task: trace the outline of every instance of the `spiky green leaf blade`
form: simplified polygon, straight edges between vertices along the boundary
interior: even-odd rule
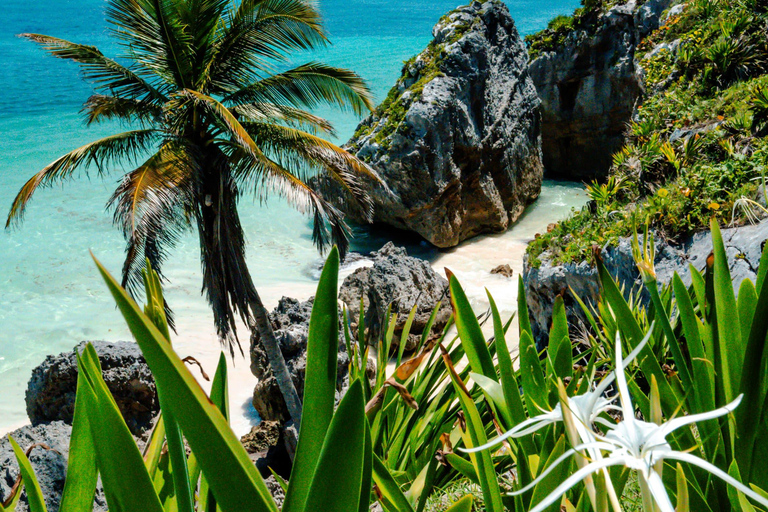
[[[445,456],[446,460],[451,466],[453,468],[465,477],[479,486],[480,483],[475,466],[468,460],[455,453],[446,453]]]
[[[352,384],[342,400],[330,424],[317,464],[317,468],[308,493],[304,511],[346,512],[358,510],[360,505],[365,456],[366,418],[364,412],[365,405],[363,397],[362,383],[358,380]],[[368,493],[364,495],[367,502]]]
[[[451,300],[453,307],[456,327],[472,371],[481,374],[496,381],[497,379],[494,363],[477,319],[464,291],[455,276],[451,275],[449,280],[450,284]]]
[[[567,462],[562,464],[555,469],[540,482],[535,486],[531,502],[532,507],[547,498],[562,482],[566,480],[570,473],[571,462]],[[562,456],[566,448],[566,436],[562,434],[550,453],[544,465],[539,468],[538,474],[541,474],[561,456]],[[558,501],[545,510],[551,512],[556,512],[560,510],[560,504]]]
[[[382,461],[379,456],[373,453],[373,480],[384,498],[395,507],[398,512],[413,512],[413,507],[390,472]]]
[[[447,509],[446,512],[471,512],[473,504],[473,496],[468,494],[456,502]]]
[[[95,448],[93,444],[90,421],[87,415],[87,406],[84,402],[85,398],[78,393],[76,397],[71,436],[66,478],[59,510],[74,512],[91,512],[97,485],[98,473]],[[84,376],[78,372],[77,389],[81,387]]]
[[[717,338],[715,346],[719,361],[717,371],[722,379],[725,402],[730,403],[738,393],[741,376],[741,363],[744,359],[746,343],[742,338],[740,323],[736,314],[738,310],[724,244],[720,230],[716,221],[712,220],[711,224],[714,258],[713,278],[714,304],[717,321]]]
[[[332,418],[334,409],[336,385],[338,339],[338,304],[337,299],[339,260],[338,248],[333,247],[326,261],[318,285],[315,300],[311,314],[307,346],[307,363],[303,401],[311,407],[312,413],[303,418],[296,454],[289,482],[289,488],[282,512],[298,512],[306,509],[306,502]]]
[[[768,443],[763,436],[758,435],[761,429],[761,420],[766,416],[765,399],[768,389],[768,376],[764,371],[768,354],[765,347],[768,336],[768,279],[762,279],[757,300],[744,356],[740,392],[744,394],[744,404],[750,405],[738,408],[734,413],[736,419],[737,431],[735,451],[740,470],[747,476],[747,480],[761,486],[768,486],[768,475],[752,466],[755,452],[755,443]],[[768,250],[764,250],[763,259],[765,261]],[[756,404],[764,404],[758,408]],[[753,420],[759,418],[758,422]]]
[[[84,375],[83,385],[78,389],[78,393],[83,393],[88,417],[91,421],[91,432],[96,454],[98,467],[110,510],[121,512],[127,512],[133,510],[145,510],[149,512],[162,512],[162,507],[137,446],[118,408],[103,379],[97,353],[91,344],[87,344],[82,353],[78,355],[78,371]],[[130,487],[125,485],[125,481],[131,481]]]
[[[190,372],[168,344],[164,342],[161,334],[126,293],[99,262],[95,260],[105,281],[128,325],[134,335],[155,378],[158,387],[167,388],[175,399],[170,404],[189,444],[206,474],[222,510],[247,510],[277,512],[277,508],[263,480],[239,441],[231,430],[222,414],[211,402]],[[237,493],[229,492],[234,486],[238,489]]]
[[[549,344],[549,348],[547,354],[555,377],[563,379],[567,377],[572,377],[573,370],[572,351],[568,329],[568,325],[565,307],[562,296],[557,296],[553,305],[552,327],[550,331]]]
[[[533,334],[530,322],[529,311],[527,305],[524,281],[520,275],[518,278],[518,295],[517,299],[518,305],[518,314],[519,332],[521,339],[524,332],[527,332],[529,336],[533,339]]]
[[[465,385],[450,362],[446,360],[446,364],[457,396],[464,412],[467,430],[462,435],[468,448],[480,446],[487,442],[485,427],[478,410],[470,395],[466,391]],[[486,509],[490,512],[503,512],[504,509],[499,486],[490,452],[488,449],[483,451],[470,453],[470,458],[476,470],[485,501]],[[449,357],[444,353],[444,358]]]
[[[27,498],[29,506],[30,512],[47,512],[45,501],[39,482],[29,460],[24,452],[14,439],[9,434],[8,438],[11,445],[18,464],[19,464],[21,477],[25,484]]]
[[[367,512],[370,507],[370,501],[373,478],[373,450],[370,426],[365,420],[365,434],[364,455],[361,484],[361,492],[359,506],[359,512]]]
[[[545,377],[542,371],[538,352],[533,340],[527,331],[523,331],[520,340],[520,359],[521,365],[520,369],[522,386],[524,391],[524,397],[530,416],[534,416],[540,411],[548,409],[548,392]]]

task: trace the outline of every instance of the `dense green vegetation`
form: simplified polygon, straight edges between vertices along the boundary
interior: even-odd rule
[[[593,33],[597,27],[598,15],[619,2],[615,0],[582,0],[582,7],[576,10],[572,16],[563,15],[555,16],[548,24],[547,28],[524,38],[529,51],[530,60],[537,58],[541,53],[555,51],[564,45],[568,37],[578,31],[587,36]]]
[[[635,243],[636,261],[651,300],[649,305],[629,304],[598,258],[602,293],[599,305],[588,313],[590,333],[570,334],[562,298],[556,299],[548,349],[541,355],[533,341],[524,294],[518,297],[519,356],[513,361],[507,339],[513,318],[503,323],[492,297],[490,315],[494,336],[487,340],[459,282],[450,275],[450,289],[457,337],[424,335],[413,357],[390,351],[395,322],[392,314],[378,342],[379,359],[374,379],[365,375],[368,342],[363,325],[356,340],[344,321],[344,333],[350,357],[350,388],[335,409],[338,324],[327,319],[337,317],[338,250],[331,251],[320,280],[310,322],[304,412],[297,451],[288,483],[280,481],[288,495],[282,511],[327,510],[342,512],[367,510],[377,500],[386,512],[455,512],[484,511],[633,510],[673,512],[670,502],[676,500],[678,512],[752,511],[768,509],[768,472],[760,461],[768,447],[768,386],[766,338],[768,327],[768,250],[764,253],[756,283],[744,281],[736,300],[719,227],[713,223],[714,256],[704,274],[693,271],[693,285],[687,288],[678,276],[662,291],[656,286],[651,245]],[[163,413],[143,453],[138,449],[102,379],[97,356],[90,345],[79,357],[79,381],[63,511],[89,511],[99,475],[111,511],[203,511],[278,510],[253,463],[228,427],[226,364],[220,362],[209,398],[171,347],[160,281],[151,268],[144,272],[148,302],[142,311],[103,267],[99,268],[156,378]],[[13,510],[24,487],[33,512],[46,512],[40,486],[22,448],[14,444],[21,471],[21,484],[2,510]],[[387,363],[389,355],[397,359],[394,370]]]
[[[633,226],[649,223],[662,237],[674,239],[705,227],[712,216],[724,224],[742,224],[766,214],[762,179],[768,160],[766,111],[768,90],[768,10],[765,0],[695,0],[688,3],[682,14],[674,17],[641,44],[638,57],[644,70],[648,96],[627,128],[627,144],[616,154],[608,183],[592,184],[588,190],[593,203],[533,242],[529,248],[532,264],[537,265],[542,252],[558,263],[585,260],[593,247],[631,235]],[[671,47],[651,51],[663,42]]]

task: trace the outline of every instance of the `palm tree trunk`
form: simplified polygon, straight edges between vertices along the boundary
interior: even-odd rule
[[[226,155],[209,147],[200,178],[198,193],[198,222],[203,270],[203,286],[213,310],[215,323],[220,336],[228,341],[233,355],[235,341],[239,345],[235,331],[235,317],[240,316],[251,328],[258,331],[267,355],[269,364],[275,377],[291,418],[298,429],[301,421],[301,401],[292,380],[271,325],[267,311],[262,302],[248,270],[245,255],[245,240],[237,209],[237,188],[232,178]]]
[[[258,332],[274,376],[286,404],[287,409],[295,425],[297,431],[299,431],[302,412],[302,404],[287,367],[268,317],[267,311],[262,302],[258,293],[254,288],[251,295],[250,305],[255,321],[255,328]]]

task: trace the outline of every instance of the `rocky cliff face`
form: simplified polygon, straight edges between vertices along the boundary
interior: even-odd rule
[[[643,92],[642,73],[635,61],[635,48],[646,36],[659,27],[661,16],[673,0],[649,0],[639,6],[637,1],[633,0],[625,4],[614,7],[597,17],[590,27],[575,30],[567,37],[565,46],[553,52],[545,52],[530,63],[529,70],[541,101],[542,123],[542,149],[546,171],[554,176],[572,179],[589,179],[605,176],[610,168],[612,156],[624,143],[623,133]]]
[[[524,282],[534,336],[541,347],[547,340],[552,318],[552,306],[557,295],[563,293],[570,325],[588,324],[580,306],[574,299],[574,295],[579,297],[589,306],[596,305],[599,295],[599,283],[596,269],[588,262],[573,263],[565,265],[554,265],[546,259],[546,252],[539,268],[531,268],[526,260],[524,275]],[[764,244],[768,238],[768,218],[756,225],[721,230],[735,290],[737,294],[741,283],[745,278],[755,280]],[[694,235],[678,245],[657,241],[655,266],[658,282],[662,285],[669,283],[676,271],[687,285],[691,284],[690,265],[702,272],[712,249],[712,239],[709,230]],[[632,255],[630,239],[622,239],[618,245],[603,248],[601,254],[606,267],[628,294],[630,290],[642,290],[642,283]]]
[[[434,39],[425,51],[404,65],[403,74],[383,104],[361,124],[347,147],[377,170],[391,191],[371,183],[366,185],[375,205],[375,221],[416,232],[438,247],[450,247],[480,233],[501,231],[507,228],[539,194],[543,173],[540,145],[539,101],[527,70],[527,52],[506,6],[499,0],[475,1],[444,16],[433,30]]]

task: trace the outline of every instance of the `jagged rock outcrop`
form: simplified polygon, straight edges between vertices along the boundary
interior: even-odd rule
[[[475,1],[444,16],[433,30],[434,39],[422,53],[404,65],[403,74],[382,105],[359,126],[347,148],[375,168],[390,190],[371,182],[363,184],[375,204],[374,220],[417,233],[438,247],[450,247],[481,233],[503,231],[522,214],[525,207],[539,196],[543,174],[540,140],[539,100],[527,70],[527,52],[506,6],[499,0]]]
[[[610,168],[612,155],[623,146],[626,126],[643,93],[642,73],[635,61],[635,51],[640,42],[660,25],[661,16],[673,0],[649,0],[643,3],[633,0],[625,4],[613,7],[583,28],[574,30],[567,38],[564,46],[552,52],[545,52],[530,63],[529,71],[541,100],[542,126],[542,147],[545,169],[553,176],[582,180],[605,176]]]
[[[539,347],[546,343],[552,316],[552,306],[557,295],[563,293],[570,325],[588,324],[579,304],[574,299],[574,294],[590,305],[596,304],[599,294],[597,271],[589,262],[582,262],[563,265],[553,265],[543,253],[539,258],[542,262],[540,267],[533,269],[525,259],[524,282],[533,331]],[[712,250],[712,240],[710,231],[703,231],[690,237],[678,244],[656,241],[656,253],[655,266],[658,282],[662,285],[669,283],[676,271],[687,285],[691,283],[690,264],[700,271],[704,269],[706,261]],[[734,291],[738,293],[739,284],[746,278],[755,280],[764,244],[768,238],[768,218],[758,224],[721,230],[723,237],[733,281]],[[605,246],[600,252],[606,267],[624,288],[626,293],[632,290],[639,291],[643,287],[632,254],[630,239],[621,239],[617,246]]]
[[[72,427],[61,421],[55,421],[48,424],[22,427],[10,434],[23,450],[27,450],[34,445],[28,456],[42,490],[48,511],[58,511],[65,480]],[[0,503],[9,498],[11,490],[19,474],[19,468],[8,438],[3,436],[0,440]],[[94,512],[102,512],[107,510],[106,501],[99,484],[94,503]],[[25,491],[16,509],[17,512],[25,512],[29,510]]]
[[[339,293],[339,297],[347,306],[353,331],[356,331],[360,312],[360,299],[363,298],[365,313],[365,327],[371,342],[378,342],[382,326],[386,320],[387,310],[391,303],[391,312],[398,314],[393,340],[393,346],[399,346],[401,336],[411,309],[417,304],[416,311],[406,343],[406,350],[413,350],[419,342],[437,302],[442,302],[432,327],[432,333],[440,333],[451,317],[451,309],[448,296],[448,281],[433,270],[427,261],[408,256],[406,250],[389,242],[380,250],[372,254],[373,266],[360,268],[345,279]]]
[[[91,342],[98,353],[105,382],[113,395],[128,426],[134,435],[139,435],[151,427],[153,419],[159,411],[155,382],[138,346],[132,342],[123,342],[111,343],[100,341]],[[28,417],[33,425],[59,420],[71,424],[73,418],[77,383],[77,364],[75,351],[82,352],[86,342],[78,344],[73,351],[47,357],[43,363],[34,369],[26,391],[26,405]]]

